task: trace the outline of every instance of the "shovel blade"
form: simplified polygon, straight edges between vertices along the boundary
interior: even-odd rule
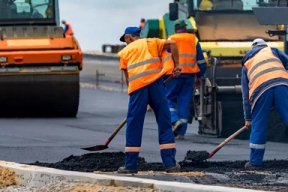
[[[81,148],[81,149],[89,151],[99,151],[107,149],[109,147],[106,145],[96,145],[98,146],[94,146],[85,148]]]

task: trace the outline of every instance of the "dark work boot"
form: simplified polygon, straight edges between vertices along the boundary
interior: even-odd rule
[[[185,136],[183,135],[179,135],[175,137],[177,138],[175,139],[180,140],[185,140]]]
[[[257,165],[253,165],[249,162],[247,162],[244,167],[245,167],[246,170],[258,170],[262,168],[262,166]]]
[[[176,137],[178,135],[177,130],[181,128],[182,126],[182,122],[180,120],[176,121],[173,125],[173,132]]]
[[[138,170],[134,169],[136,170],[131,170],[124,167],[120,167],[118,170],[118,173],[121,174],[131,174],[135,173],[133,174],[138,173]]]
[[[181,168],[181,167],[177,162],[176,165],[172,167],[168,167],[166,168],[166,172],[169,173],[179,172]]]

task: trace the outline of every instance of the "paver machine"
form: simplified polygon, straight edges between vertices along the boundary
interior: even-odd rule
[[[278,33],[274,36],[271,36],[266,33],[267,29],[275,31],[283,29],[283,25],[277,24],[266,26],[259,24],[252,10],[252,7],[264,7],[276,5],[276,1],[262,0],[180,0],[176,0],[169,4],[169,13],[167,13],[160,19],[151,19],[146,21],[145,26],[141,33],[142,37],[156,37],[165,38],[174,33],[173,21],[177,19],[186,19],[187,28],[189,32],[196,34],[204,51],[204,55],[209,67],[207,70],[205,78],[202,79],[202,83],[200,89],[195,89],[193,98],[191,104],[191,109],[190,124],[193,117],[198,121],[199,125],[198,133],[220,137],[228,137],[238,129],[244,125],[244,121],[242,100],[241,81],[242,58],[247,51],[251,49],[251,43],[256,38],[261,38],[265,40],[269,46],[283,50],[283,34]],[[285,135],[286,129],[279,116],[273,109],[270,115],[268,130],[268,141],[288,142],[288,136]],[[248,130],[236,137],[239,139],[248,139],[250,134]]]
[[[65,36],[63,29],[60,25],[59,12],[59,4],[58,0],[0,0],[0,93],[0,117],[77,117],[79,98],[79,74],[83,67],[82,52],[79,44],[74,36]]]

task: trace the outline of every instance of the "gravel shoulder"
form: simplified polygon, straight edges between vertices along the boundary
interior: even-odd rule
[[[9,169],[2,167],[0,167],[0,188],[6,187],[8,186],[15,185],[16,183],[15,176],[15,172],[9,170]]]
[[[74,182],[58,182],[49,184],[38,189],[36,188],[27,187],[21,186],[11,186],[4,188],[0,188],[0,192],[163,192],[165,191],[151,189],[147,188],[124,187],[104,186],[105,185],[83,183],[78,181]]]

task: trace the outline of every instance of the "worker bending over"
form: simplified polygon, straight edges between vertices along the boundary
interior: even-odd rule
[[[200,82],[200,78],[204,76],[207,67],[200,44],[196,36],[187,32],[185,20],[175,20],[175,34],[168,38],[175,41],[179,50],[179,58],[180,66],[182,70],[182,74],[177,78],[172,79],[170,83],[166,85],[166,95],[168,99],[168,102],[171,115],[171,122],[173,126],[174,135],[178,135],[177,138],[183,140],[186,132],[189,114],[189,110],[190,102],[192,98],[194,85],[195,75],[196,74],[198,83]],[[162,55],[163,65],[171,64],[173,61],[171,58],[171,54],[167,53]],[[172,72],[172,70],[167,73],[169,76]],[[176,108],[176,102],[178,106],[178,111]]]
[[[158,127],[159,141],[162,160],[165,166],[167,172],[178,172],[180,169],[180,165],[176,163],[175,158],[176,150],[175,141],[170,122],[171,118],[167,102],[163,80],[161,78],[169,68],[174,69],[172,74],[176,77],[180,76],[181,70],[178,66],[179,64],[179,58],[177,46],[174,41],[166,40],[161,40],[157,38],[148,38],[140,39],[140,28],[136,27],[127,27],[124,34],[119,40],[127,43],[127,46],[118,53],[120,60],[120,70],[123,70],[125,75],[126,81],[128,88],[129,101],[127,117],[126,139],[125,156],[125,166],[119,168],[118,173],[126,174],[133,173],[137,173],[137,162],[141,144],[143,127],[147,106],[149,103],[155,114]],[[161,53],[168,47],[170,47],[172,51],[172,56],[175,62],[172,66],[162,66],[161,59]]]
[[[273,105],[284,121],[285,124],[288,125],[288,75],[286,69],[288,62],[288,56],[276,48],[269,47],[263,39],[255,39],[252,44],[252,50],[247,52],[242,61],[243,68],[242,69],[242,79],[241,79],[245,125],[249,130],[252,121],[252,128],[250,138],[250,161],[245,164],[245,169],[257,169],[262,165],[265,149],[266,142],[267,126],[270,110]]]
[[[62,24],[64,24],[64,34],[66,35],[70,35],[71,37],[74,33],[72,27],[70,23],[64,20],[63,19]]]

